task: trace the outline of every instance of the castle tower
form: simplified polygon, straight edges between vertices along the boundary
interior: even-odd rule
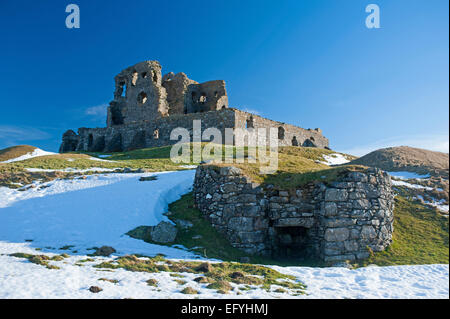
[[[108,108],[107,123],[108,127],[125,124],[140,123],[144,123],[162,117],[168,116],[168,107],[166,90],[162,86],[161,65],[156,61],[145,61],[130,67],[124,70],[115,77],[115,86],[114,99]]]

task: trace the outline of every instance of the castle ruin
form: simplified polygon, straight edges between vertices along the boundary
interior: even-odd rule
[[[163,146],[175,144],[176,140],[170,140],[170,134],[173,129],[180,127],[188,129],[192,136],[194,120],[202,120],[202,130],[211,127],[219,129],[224,137],[226,128],[263,128],[268,129],[272,127],[278,129],[278,145],[283,146],[302,146],[328,148],[329,142],[322,134],[321,129],[304,129],[296,126],[270,120],[253,114],[229,107],[225,81],[218,80],[199,83],[190,79],[183,73],[175,74],[171,72],[162,77],[161,66],[158,61],[145,61],[125,69],[115,77],[115,85],[114,100],[110,102],[107,112],[107,126],[103,128],[79,128],[77,134],[72,130],[66,131],[63,136],[60,152],[84,151],[95,152],[116,152],[142,148]]]

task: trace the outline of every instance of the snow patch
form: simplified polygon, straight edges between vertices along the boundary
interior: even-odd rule
[[[1,162],[4,163],[9,163],[26,160],[32,158],[42,156],[52,155],[56,155],[58,153],[48,152],[38,148],[37,148],[32,152],[30,152],[26,154],[16,158],[10,159],[6,161]]]
[[[350,162],[344,155],[338,153],[334,153],[334,154],[327,155],[323,155],[323,157],[325,161],[321,161],[321,163],[328,165],[339,165],[344,164]]]
[[[416,173],[405,171],[397,171],[395,172],[386,172],[392,177],[394,177],[400,179],[426,179],[430,177],[430,175],[429,174],[425,175],[420,175]]]
[[[437,208],[440,212],[448,214],[449,212],[449,205],[446,205],[445,202],[447,202],[443,199],[438,201],[439,200],[433,199],[431,202],[424,199],[422,195],[418,195],[415,197],[425,204],[430,205]]]
[[[431,191],[435,188],[420,185],[416,184],[412,184],[407,182],[395,180],[393,178],[392,183],[395,186],[402,186],[415,189],[424,189],[430,191]]]

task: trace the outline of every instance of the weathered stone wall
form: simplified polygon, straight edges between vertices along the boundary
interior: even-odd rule
[[[328,148],[329,144],[328,139],[323,136],[321,130],[317,128],[315,129],[305,129],[292,125],[274,121],[252,114],[240,110],[236,110],[236,128],[266,128],[268,129],[272,127],[277,129],[278,141],[279,146],[304,146],[311,147]]]
[[[228,99],[224,81],[220,80],[201,83],[191,80],[183,73],[175,74],[171,72],[162,77],[161,72],[161,65],[156,61],[145,61],[132,66],[120,72],[115,78],[115,86],[114,99],[108,108],[107,115],[107,127],[130,124],[145,123],[163,117],[175,114],[185,114],[211,111],[228,107]]]
[[[216,110],[220,110],[228,107],[228,99],[226,90],[225,85],[225,81],[221,80],[216,80],[214,81],[210,81],[198,84],[192,84],[188,86],[187,93],[185,97],[185,101],[186,113],[194,113],[212,111]]]
[[[107,152],[120,151],[148,147],[155,147],[175,144],[177,141],[170,141],[170,134],[172,130],[179,127],[188,129],[190,131],[192,140],[193,120],[202,120],[202,132],[207,128],[214,127],[219,129],[222,134],[222,143],[225,144],[225,128],[235,128],[242,124],[242,119],[253,117],[256,125],[267,125],[270,127],[275,127],[281,123],[268,120],[252,114],[230,108],[220,110],[200,113],[182,114],[174,114],[170,116],[156,118],[147,122],[113,126],[105,128],[80,128],[78,131],[78,136],[73,136],[74,132],[70,130],[66,132],[60,150],[64,152],[77,151],[88,151]],[[316,147],[328,147],[328,140],[317,131],[312,131],[316,137],[316,141],[322,141]],[[289,130],[299,129],[299,133],[303,131],[310,132],[310,131],[286,125],[288,131]],[[283,145],[283,140],[278,141]],[[73,141],[78,141],[77,145]]]
[[[164,116],[168,116],[169,108],[167,101],[167,94],[165,89],[162,85],[161,66],[157,61],[145,61],[130,67],[124,70],[115,77],[115,86],[114,99],[108,108],[107,126],[110,127],[116,125],[140,123],[146,122]]]
[[[194,194],[196,204],[213,226],[225,235],[233,246],[252,254],[311,257],[330,262],[361,259],[369,257],[369,248],[376,252],[386,248],[392,241],[394,203],[390,178],[385,172],[375,169],[368,169],[364,172],[349,172],[339,180],[327,185],[323,183],[311,183],[296,189],[289,190],[277,189],[269,185],[263,187],[253,183],[235,167],[216,167],[207,165],[198,167],[194,184]]]
[[[169,104],[169,115],[178,114],[187,114],[187,108],[185,105],[185,98],[187,94],[188,87],[193,84],[198,84],[197,82],[189,79],[186,74],[182,73],[182,72],[175,74],[171,72],[163,76],[162,86],[166,89],[167,95],[167,101]]]
[[[64,142],[62,148],[66,151],[84,151],[111,152],[150,147],[157,147],[175,144],[179,140],[170,140],[170,135],[173,129],[178,128],[186,128],[190,133],[191,141],[193,137],[193,120],[201,120],[202,127],[202,131],[209,127],[217,127],[225,137],[225,128],[234,126],[234,112],[230,109],[226,109],[219,112],[209,112],[183,115],[177,114],[168,117],[158,118],[143,124],[125,125],[102,128],[80,128],[78,131],[78,143],[75,149],[69,150],[69,146],[65,146]]]

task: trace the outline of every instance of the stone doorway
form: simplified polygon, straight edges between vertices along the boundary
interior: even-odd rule
[[[310,229],[305,227],[299,226],[291,226],[287,227],[275,227],[276,239],[276,246],[274,250],[273,250],[278,257],[287,258],[298,258],[303,259],[311,256],[311,242],[309,233]]]

